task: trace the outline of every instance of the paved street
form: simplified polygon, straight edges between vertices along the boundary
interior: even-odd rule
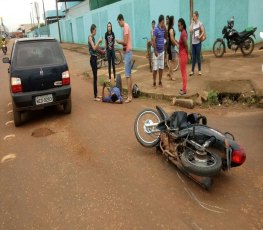
[[[144,99],[138,99],[129,104],[117,105],[104,104],[93,100],[91,79],[84,79],[82,74],[86,67],[77,65],[80,53],[65,51],[71,73],[73,110],[71,115],[64,115],[57,107],[28,113],[25,124],[18,128],[14,128],[11,102],[8,85],[7,65],[0,63],[0,182],[0,229],[8,230],[19,229],[172,229],[263,229],[263,152],[263,111],[246,107],[203,109],[197,109],[198,112],[203,113],[208,117],[208,124],[220,130],[232,132],[245,149],[247,154],[247,161],[242,167],[233,169],[230,173],[221,173],[215,180],[211,191],[206,191],[180,173],[160,155],[155,153],[155,149],[146,149],[139,145],[133,133],[133,122],[138,112],[147,107],[153,108],[156,104],[162,105],[169,113],[176,109],[166,102]]]

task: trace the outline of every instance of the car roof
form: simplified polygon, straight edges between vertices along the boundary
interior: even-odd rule
[[[20,38],[15,40],[15,43],[20,42],[25,42],[29,41],[27,42],[34,41],[50,41],[54,40],[52,41],[56,40],[55,38],[51,37],[36,37],[34,38]]]

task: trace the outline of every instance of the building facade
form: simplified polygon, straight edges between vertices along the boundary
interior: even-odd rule
[[[87,44],[87,39],[90,32],[91,23],[97,25],[97,33],[96,40],[100,37],[104,37],[106,30],[107,23],[110,21],[113,25],[113,29],[117,38],[122,38],[122,31],[117,22],[117,17],[119,13],[123,14],[126,22],[130,25],[132,32],[133,48],[137,50],[144,50],[146,46],[145,41],[141,38],[150,36],[151,22],[153,19],[157,22],[160,14],[167,15],[174,15],[175,21],[176,39],[180,38],[177,26],[177,19],[184,18],[188,27],[190,24],[190,0],[123,0],[112,3],[108,0],[108,4],[102,7],[92,10],[91,7],[91,0],[86,0],[68,9],[64,18],[60,20],[61,38],[63,42],[69,42],[74,43]],[[235,17],[235,27],[239,32],[250,26],[257,27],[256,36],[256,41],[260,41],[259,32],[263,30],[263,0],[193,0],[194,4],[193,9],[198,11],[200,16],[200,21],[204,22],[207,38],[203,45],[203,49],[211,49],[216,38],[222,37],[222,29],[227,24],[227,20],[233,16]],[[57,22],[50,25],[50,35],[59,39]]]

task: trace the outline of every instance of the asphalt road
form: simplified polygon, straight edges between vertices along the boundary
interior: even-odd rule
[[[20,128],[14,128],[8,85],[7,65],[0,63],[0,210],[0,229],[141,229],[263,229],[263,153],[263,111],[244,107],[232,109],[223,108],[197,111],[208,116],[208,124],[220,130],[232,132],[245,149],[247,154],[247,161],[242,167],[236,168],[229,173],[221,173],[215,180],[211,190],[207,191],[177,171],[175,167],[166,161],[160,154],[156,154],[154,149],[143,148],[136,140],[133,131],[133,122],[138,112],[147,107],[153,108],[156,104],[161,104],[170,112],[176,108],[163,102],[146,99],[138,99],[129,104],[117,105],[104,104],[92,101],[92,86],[89,80],[84,80],[80,75],[81,71],[76,62],[79,54],[65,51],[71,70],[73,110],[71,115],[64,115],[57,107],[28,113],[25,117],[26,123]],[[42,131],[49,128],[50,133]]]

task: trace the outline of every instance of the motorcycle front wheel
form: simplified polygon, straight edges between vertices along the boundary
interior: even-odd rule
[[[225,50],[225,46],[224,42],[220,40],[216,40],[214,43],[213,48],[213,52],[216,57],[222,57],[224,54]]]
[[[156,128],[158,123],[160,123],[161,119],[157,111],[152,109],[145,109],[139,113],[135,120],[134,126],[134,130],[136,138],[141,145],[145,147],[153,147],[160,143],[160,131]]]
[[[104,61],[100,58],[98,58],[97,61],[97,67],[99,70],[102,66],[102,61]]]
[[[197,153],[191,149],[186,149],[181,155],[181,160],[182,164],[187,172],[189,172],[199,176],[206,176],[211,177],[209,176],[214,176],[219,173],[222,167],[222,161],[221,157],[216,154],[212,153],[207,153],[207,155],[201,157],[197,155]]]
[[[179,64],[179,54],[177,50],[176,52],[176,56],[174,62],[173,70],[174,72],[178,70]]]
[[[117,50],[115,52],[115,65],[116,65],[120,64],[122,60],[122,56],[121,51]]]
[[[249,55],[253,52],[254,48],[254,42],[252,38],[250,37],[248,38],[247,38],[241,46],[241,51],[244,56],[248,56]]]

